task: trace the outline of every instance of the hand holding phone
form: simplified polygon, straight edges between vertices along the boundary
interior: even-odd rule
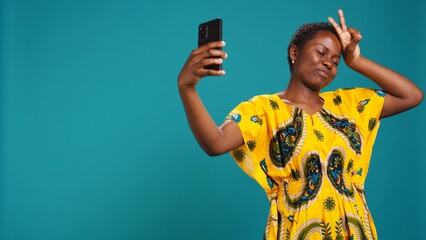
[[[197,85],[201,78],[208,76],[224,76],[226,71],[222,70],[222,60],[228,56],[222,49],[226,44],[222,41],[222,19],[216,19],[211,21],[203,23],[199,25],[198,42],[199,47],[193,50],[186,61],[178,76],[178,85],[179,89],[191,89]]]
[[[223,22],[221,18],[218,18],[213,20],[203,23],[200,24],[198,30],[198,45],[199,47],[205,44],[212,42],[218,41],[222,41],[222,26]],[[212,64],[214,65],[209,65],[204,67],[205,69],[222,70],[222,64]],[[221,50],[221,47],[217,49]]]

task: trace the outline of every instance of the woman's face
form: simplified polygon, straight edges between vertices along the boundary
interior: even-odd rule
[[[337,36],[330,32],[326,31],[320,31],[301,48],[293,47],[294,49],[290,51],[291,57],[296,61],[293,65],[292,78],[299,80],[308,87],[315,91],[319,91],[326,86],[333,80],[337,73],[337,67],[340,61],[341,49],[341,45]]]

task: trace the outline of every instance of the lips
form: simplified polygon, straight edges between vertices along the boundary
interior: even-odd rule
[[[317,72],[322,78],[327,79],[329,78],[330,74],[330,70],[326,69],[316,69]]]

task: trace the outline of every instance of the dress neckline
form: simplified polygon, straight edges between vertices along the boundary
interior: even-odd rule
[[[325,109],[326,103],[327,103],[323,97],[321,95],[323,94],[320,94],[320,98],[322,99],[323,103],[321,107],[316,111],[312,113],[312,114],[307,111],[304,109],[300,107],[293,105],[289,102],[285,101],[285,99],[280,98],[279,93],[275,93],[274,96],[284,105],[292,108],[299,109],[305,113],[306,114],[312,117],[312,116],[316,115],[321,112],[321,110]]]

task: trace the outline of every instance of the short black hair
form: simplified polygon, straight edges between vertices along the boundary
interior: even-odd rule
[[[307,42],[314,38],[314,37],[318,32],[323,31],[327,31],[332,33],[335,34],[338,39],[339,39],[338,33],[337,32],[333,26],[327,22],[321,22],[317,23],[308,23],[304,24],[298,28],[292,37],[287,49],[287,59],[290,67],[290,71],[292,71],[292,65],[290,55],[290,49],[292,45],[296,45],[299,49],[303,47],[306,43]]]

